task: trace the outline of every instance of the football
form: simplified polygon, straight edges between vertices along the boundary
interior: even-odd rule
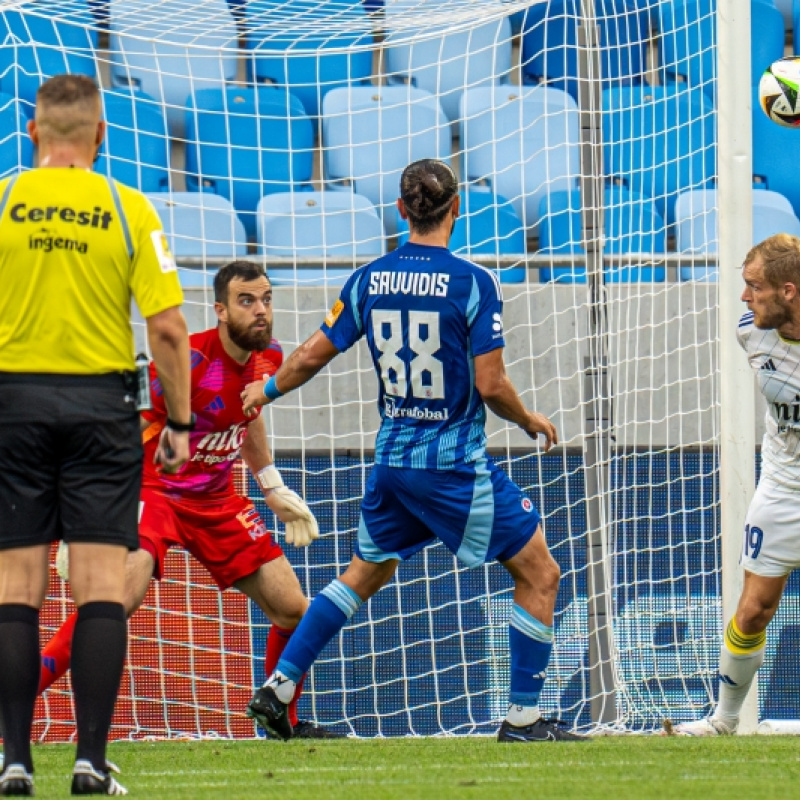
[[[771,120],[784,127],[795,127],[800,126],[800,109],[798,105],[798,89],[800,85],[800,56],[788,56],[775,61],[764,71],[759,84],[759,98],[762,109]]]

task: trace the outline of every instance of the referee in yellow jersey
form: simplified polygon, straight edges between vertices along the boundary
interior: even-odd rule
[[[107,769],[106,744],[126,653],[127,633],[123,602],[126,553],[138,547],[137,521],[142,459],[130,314],[132,296],[146,320],[148,340],[165,395],[169,419],[155,459],[168,471],[177,471],[189,457],[188,432],[191,427],[188,338],[177,272],[153,207],[141,193],[91,171],[105,132],[98,89],[90,79],[79,75],[59,75],[45,82],[38,91],[35,118],[27,128],[39,154],[39,168],[0,181],[0,698],[5,762],[0,778],[0,795],[34,795],[30,738],[39,674],[39,611],[47,591],[50,542],[61,539],[69,543],[71,592],[79,614],[73,636],[72,675],[78,742],[71,794],[127,794]]]

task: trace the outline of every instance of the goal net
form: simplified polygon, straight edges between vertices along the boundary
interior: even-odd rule
[[[192,331],[215,325],[211,284],[216,268],[236,257],[265,262],[274,285],[275,334],[288,354],[318,327],[351,269],[405,242],[409,231],[395,208],[400,171],[416,158],[447,159],[460,178],[462,213],[451,240],[454,251],[498,272],[504,288],[507,368],[526,405],[550,416],[558,427],[560,446],[549,455],[497,418],[489,421],[489,450],[542,511],[548,543],[563,572],[555,623],[555,650],[541,702],[545,711],[579,727],[643,731],[705,715],[714,701],[716,660],[722,630],[719,505],[719,369],[714,4],[711,0],[385,0],[61,0],[53,2],[0,3],[0,110],[3,174],[35,163],[23,131],[42,78],[68,70],[93,75],[101,87],[109,134],[95,169],[149,193],[178,260]],[[438,544],[400,567],[395,579],[358,613],[313,667],[299,714],[362,736],[492,733],[505,710],[509,670],[507,622],[512,602],[510,578],[497,563],[468,571]],[[240,594],[218,592],[207,574],[185,552],[175,551],[130,624],[130,653],[114,724],[114,737],[254,736],[243,709],[262,679],[268,620]],[[287,483],[304,495],[319,521],[322,538],[305,551],[286,550],[308,596],[316,595],[350,561],[378,424],[375,377],[366,350],[360,345],[337,359],[309,385],[272,405],[265,414],[276,459]],[[795,718],[800,712],[788,662],[799,644],[795,580],[769,633],[766,663],[760,674],[762,716]],[[36,736],[62,740],[75,734],[69,682],[62,678],[37,706]],[[71,610],[68,589],[54,574],[43,616],[47,637]],[[275,524],[243,468],[238,480],[270,524]]]

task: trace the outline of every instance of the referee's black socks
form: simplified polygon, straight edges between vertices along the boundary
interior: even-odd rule
[[[33,770],[30,741],[33,716],[38,687],[40,664],[39,637],[39,613],[37,609],[24,604],[2,604],[0,608],[0,690],[0,715],[3,721],[3,737],[5,765],[22,764],[29,773]]]
[[[108,602],[90,602],[79,607],[72,642],[71,669],[78,738],[76,760],[84,759],[90,761],[94,768],[106,773],[106,745],[125,660],[127,643],[127,624],[123,604]]]

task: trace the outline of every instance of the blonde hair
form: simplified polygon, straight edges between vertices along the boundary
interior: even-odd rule
[[[63,74],[50,78],[38,88],[36,100],[36,123],[42,137],[48,139],[77,141],[94,139],[96,126],[100,118],[101,103],[98,89],[93,80],[84,75]]]
[[[789,234],[781,233],[768,238],[751,248],[746,257],[744,264],[747,265],[760,258],[763,264],[765,280],[772,286],[776,288],[786,283],[791,283],[800,288],[800,239]]]

